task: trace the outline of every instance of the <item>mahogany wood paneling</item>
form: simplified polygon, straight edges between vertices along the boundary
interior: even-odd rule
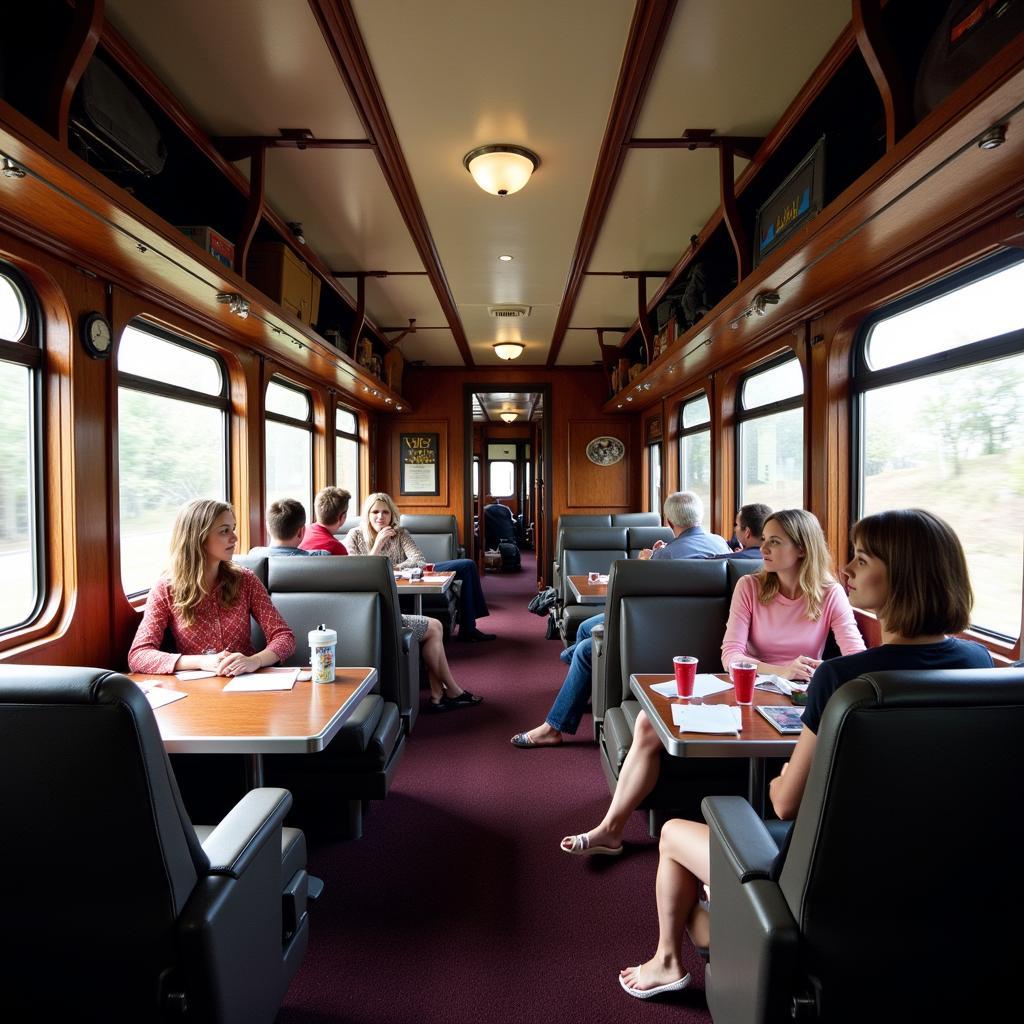
[[[632,136],[649,83],[675,10],[676,0],[640,0],[635,7],[610,113],[562,298],[552,337],[547,366],[554,367],[572,316],[588,265],[628,151],[626,144]]]
[[[635,459],[636,449],[631,449],[629,432],[622,420],[606,418],[589,420],[573,419],[568,425],[568,502],[571,507],[603,512],[629,504],[631,470],[635,472],[642,460]],[[612,466],[598,466],[587,458],[586,449],[589,442],[598,436],[612,436],[621,440],[628,455]]]
[[[387,442],[387,470],[380,474],[380,479],[387,482],[382,489],[391,495],[403,513],[438,513],[451,507],[450,479],[463,475],[460,444],[460,461],[456,462],[451,458],[453,433],[461,433],[458,418],[409,418],[403,417],[396,422]],[[438,433],[439,464],[437,468],[439,496],[426,495],[406,496],[401,495],[401,433]],[[383,455],[382,443],[378,451]]]

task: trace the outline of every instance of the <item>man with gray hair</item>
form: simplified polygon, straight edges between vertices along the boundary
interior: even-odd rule
[[[704,511],[701,498],[693,492],[684,491],[671,493],[665,500],[663,508],[665,521],[676,536],[669,542],[658,541],[652,549],[644,549],[639,557],[643,559],[682,559],[711,557],[728,554],[730,550],[726,541],[719,536],[705,532],[702,526]]]

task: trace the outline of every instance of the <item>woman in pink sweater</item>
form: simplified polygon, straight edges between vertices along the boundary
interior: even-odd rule
[[[236,522],[232,507],[222,502],[203,499],[190,502],[177,514],[172,533],[169,571],[149,592],[143,617],[128,656],[129,668],[135,672],[166,674],[179,670],[200,669],[228,676],[251,672],[289,658],[295,649],[294,634],[272,604],[268,593],[253,573],[231,562],[237,541]],[[250,617],[255,617],[267,639],[267,646],[259,652],[252,651]],[[160,649],[166,628],[170,627],[178,653],[166,653]]]
[[[725,670],[738,657],[757,659],[759,673],[775,673],[792,680],[808,680],[820,661],[829,632],[833,631],[843,656],[865,650],[845,592],[831,573],[831,560],[821,527],[814,515],[802,510],[779,510],[764,524],[761,547],[764,566],[760,572],[742,577],[736,585],[722,649]],[[644,711],[636,719],[632,744],[624,761],[610,806],[598,826],[586,833],[563,838],[560,849],[571,854],[621,854],[622,835],[629,816],[654,787],[659,775],[662,744]]]

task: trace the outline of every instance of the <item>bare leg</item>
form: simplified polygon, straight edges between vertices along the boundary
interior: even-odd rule
[[[655,955],[639,967],[631,967],[620,971],[620,976],[629,986],[643,990],[675,981],[687,973],[682,961],[682,946],[684,933],[697,908],[703,881],[709,878],[710,843],[708,826],[678,818],[665,823],[661,833],[659,864],[656,887],[659,924],[659,942]]]
[[[607,812],[599,825],[588,833],[590,845],[621,846],[623,832],[630,815],[655,786],[660,770],[660,753],[663,746],[645,712],[641,711],[637,718],[632,745],[623,764],[615,791]],[[566,837],[562,842],[563,847],[568,848],[573,837]]]
[[[421,653],[427,666],[432,700],[436,703],[445,695],[455,698],[461,695],[464,691],[455,681],[448,665],[443,645],[443,628],[438,620],[430,618],[426,635],[421,645]]]

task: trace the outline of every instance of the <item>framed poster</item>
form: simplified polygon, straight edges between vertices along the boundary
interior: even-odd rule
[[[823,135],[782,184],[757,210],[755,222],[755,241],[753,265],[758,266],[762,259],[794,233],[804,222],[820,212],[824,204],[824,161],[825,139]]]
[[[427,495],[436,496],[440,495],[439,458],[439,434],[434,432],[400,433],[400,495],[405,496]]]

